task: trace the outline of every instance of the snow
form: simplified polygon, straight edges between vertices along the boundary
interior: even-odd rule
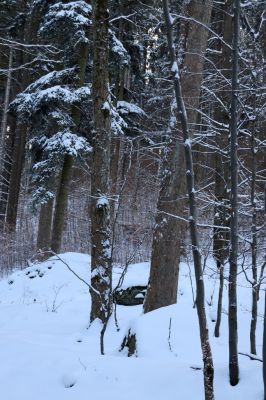
[[[175,78],[179,79],[180,78],[179,73],[179,68],[177,63],[176,61],[172,64],[171,71],[172,72],[173,72],[175,76]]]
[[[49,151],[58,152],[62,152],[63,154],[67,154],[71,155],[75,157],[82,153],[87,153],[91,151],[91,147],[85,138],[77,136],[69,131],[65,130],[66,131],[59,132],[54,135],[50,138],[46,140],[42,148],[49,153]]]
[[[107,197],[105,196],[107,195],[104,195],[100,196],[97,200],[96,207],[103,208],[101,207],[105,207],[109,205],[109,201]]]
[[[175,398],[185,400],[203,400],[202,366],[197,316],[193,301],[187,264],[181,263],[178,303],[143,315],[141,306],[127,307],[117,305],[117,316],[120,329],[117,333],[113,318],[108,325],[105,340],[105,356],[100,356],[99,336],[100,326],[97,321],[89,328],[90,298],[87,286],[69,271],[61,261],[54,258],[40,264],[33,265],[21,271],[17,271],[0,281],[0,352],[1,356],[0,375],[1,397],[8,400],[83,400],[88,399],[133,400],[137,399],[160,400]],[[259,400],[263,398],[262,372],[262,363],[239,355],[241,376],[239,385],[233,388],[228,383],[227,317],[224,312],[222,316],[221,337],[217,339],[213,337],[214,324],[210,321],[215,318],[216,312],[215,304],[210,306],[212,294],[217,302],[218,284],[218,277],[214,278],[215,263],[209,258],[205,270],[211,277],[205,277],[206,285],[206,308],[215,366],[215,384],[216,400]],[[243,275],[239,275],[239,352],[249,352],[249,335],[251,291]],[[90,256],[82,254],[67,253],[59,256],[87,283],[90,279]],[[123,286],[148,284],[149,263],[130,264]],[[124,352],[119,352],[122,339],[129,328],[137,334],[137,347],[138,357],[127,358]],[[262,331],[262,317],[258,321],[258,356],[261,357]],[[122,270],[117,265],[114,269],[113,287],[117,283]],[[259,316],[263,313],[263,296],[261,296],[259,307]],[[224,311],[227,308],[227,285],[225,286]]]
[[[91,23],[91,19],[87,17],[91,14],[92,10],[91,5],[87,4],[86,1],[80,0],[82,1],[75,1],[65,4],[62,2],[58,2],[50,7],[48,12],[46,16],[46,20],[42,27],[41,32],[48,30],[59,20],[68,21],[68,23],[72,23],[80,29],[90,25]]]
[[[118,39],[113,31],[114,30],[109,29],[110,49],[110,50],[118,59],[120,65],[124,66],[129,64],[130,58],[130,57],[127,51],[121,41]]]
[[[124,101],[118,101],[117,104],[117,108],[120,114],[134,114],[145,115],[145,113],[140,107],[135,104]]]
[[[39,112],[40,108],[44,105],[53,102],[63,102],[67,104],[71,104],[76,103],[88,98],[91,93],[90,88],[86,86],[73,90],[67,87],[63,87],[59,85],[55,85],[55,86],[41,90],[37,90],[37,91],[29,94],[27,90],[19,94],[16,98],[10,105],[19,113],[26,113],[30,115],[34,113]]]

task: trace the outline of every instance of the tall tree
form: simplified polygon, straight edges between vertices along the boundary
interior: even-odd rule
[[[108,196],[109,192],[110,145],[110,134],[111,130],[110,121],[110,114],[111,108],[109,90],[108,51],[109,50],[108,37],[108,22],[109,18],[108,5],[108,0],[94,0],[93,3],[93,135],[93,144],[91,186],[91,253],[92,257],[91,262],[91,286],[92,284],[91,297],[92,301],[90,318],[92,323],[95,319],[100,319],[105,326],[108,320],[112,310],[112,295],[111,291],[112,283],[111,249],[110,244],[110,209]],[[101,340],[101,352],[104,353],[103,344]]]
[[[231,213],[231,220],[230,253],[229,262],[230,266],[229,279],[229,310],[228,314],[229,334],[229,367],[230,383],[233,387],[238,384],[239,380],[238,347],[237,309],[237,281],[238,259],[238,162],[237,145],[238,141],[237,137],[238,133],[238,72],[239,58],[238,54],[239,34],[240,12],[240,0],[234,0],[233,38],[233,42],[232,49],[233,53],[232,66],[232,96],[230,114],[230,159],[231,181],[231,191],[230,195]]]
[[[167,30],[169,54],[172,67],[173,81],[178,114],[180,121],[183,138],[184,149],[185,153],[186,179],[186,184],[189,201],[189,223],[191,240],[195,274],[197,291],[196,298],[196,302],[200,334],[202,352],[204,367],[204,378],[205,400],[214,400],[214,392],[213,388],[214,370],[211,349],[209,339],[205,306],[204,282],[199,245],[197,222],[197,208],[195,199],[194,174],[194,169],[191,144],[191,138],[189,130],[188,119],[182,93],[179,70],[176,57],[173,36],[173,21],[169,11],[168,0],[163,0],[163,5]]]
[[[230,99],[228,95],[230,87],[231,52],[230,47],[232,35],[232,20],[231,11],[232,1],[230,0],[225,2],[221,12],[218,13],[217,19],[223,21],[218,24],[219,30],[217,34],[223,38],[218,45],[218,51],[222,53],[216,56],[217,66],[222,82],[222,90],[214,95],[219,98],[219,102],[215,105],[214,114],[214,124],[216,149],[215,156],[215,196],[214,221],[213,244],[213,253],[217,263],[217,267],[220,278],[220,282],[218,299],[217,316],[215,327],[215,337],[219,337],[220,333],[220,326],[222,314],[222,304],[224,281],[224,265],[229,255],[229,227],[230,223],[229,198],[228,182],[229,176],[229,162],[227,154],[228,153],[229,137],[228,133],[229,123],[229,109]]]
[[[184,211],[185,183],[184,160],[184,153],[178,132],[179,126],[174,127],[166,151],[163,169],[163,176],[157,205],[156,222],[153,238],[149,284],[144,306],[144,312],[148,312],[160,307],[175,303],[177,299],[177,291],[180,253],[184,235],[184,223],[182,219]],[[186,106],[191,135],[194,131],[197,117],[204,62],[204,55],[206,50],[208,34],[207,26],[210,20],[212,5],[212,1],[197,1],[192,0],[187,7],[181,26],[185,24],[185,41],[186,45],[183,63],[182,81],[183,95]]]

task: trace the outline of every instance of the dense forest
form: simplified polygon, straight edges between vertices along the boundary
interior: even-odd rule
[[[201,350],[202,366],[193,368],[203,372],[202,394],[180,396],[185,400],[200,399],[251,400],[266,399],[266,326],[264,312],[266,252],[265,230],[266,192],[266,0],[77,0],[0,0],[0,267],[2,278],[13,284],[13,278],[6,278],[19,271],[39,271],[53,260],[64,265],[74,280],[82,281],[91,302],[88,311],[89,330],[97,325],[98,354],[105,355],[112,323],[119,332],[119,310],[139,309],[139,313],[157,325],[143,323],[151,338],[160,324],[160,313],[175,305],[187,290],[192,298],[191,312],[197,316],[197,330],[193,332]],[[223,385],[216,391],[215,339],[224,342],[223,352],[228,352],[227,372],[228,386],[237,387],[245,377],[241,375],[241,361],[256,364],[256,374],[263,376],[265,395],[262,382],[257,395],[232,392],[223,398]],[[141,351],[141,336],[130,321],[120,340],[120,353],[137,358]],[[87,277],[78,272],[64,253],[81,257],[80,253],[91,255],[91,262],[87,261]],[[147,280],[143,283],[137,273],[131,284],[124,284],[130,271],[138,263],[148,264]],[[249,323],[241,325],[239,313],[244,307],[237,297],[248,299],[245,317]],[[157,395],[146,395],[140,398],[159,400],[169,396],[179,398],[178,391]],[[174,329],[172,312],[167,328],[169,352],[173,353],[171,336]],[[239,349],[239,330],[248,340],[248,345]],[[57,291],[51,311],[57,311]],[[91,395],[102,400],[105,396],[92,391]],[[53,399],[70,399],[62,395],[49,397]],[[229,325],[225,334],[221,324]],[[18,393],[9,400],[21,398]],[[126,388],[121,398],[128,397]],[[182,320],[177,328],[182,332]]]

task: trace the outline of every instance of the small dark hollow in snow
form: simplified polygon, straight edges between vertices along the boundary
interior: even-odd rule
[[[63,377],[62,381],[65,388],[72,388],[76,383],[77,382],[76,377],[71,374],[65,374]]]
[[[8,283],[10,285],[14,283],[14,281],[13,280],[9,280]]]
[[[68,385],[66,385],[65,388],[71,388],[76,384],[74,383]]]

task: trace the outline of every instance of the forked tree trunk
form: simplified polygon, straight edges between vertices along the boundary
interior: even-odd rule
[[[238,92],[238,53],[239,31],[240,9],[240,0],[234,0],[234,16],[233,39],[232,82],[232,98],[230,114],[231,118],[230,125],[230,156],[231,178],[231,194],[230,198],[231,210],[231,222],[230,255],[229,262],[230,266],[229,277],[229,310],[228,314],[229,332],[229,367],[230,383],[233,387],[238,384],[239,380],[238,347],[237,309],[237,286],[238,254],[238,160],[237,147],[238,119],[237,114]]]
[[[195,199],[194,176],[194,171],[191,144],[191,139],[189,133],[187,116],[182,94],[181,87],[180,78],[173,40],[173,35],[172,18],[169,12],[168,0],[163,0],[163,6],[167,30],[168,46],[173,75],[173,82],[175,93],[178,114],[180,121],[183,139],[185,153],[186,183],[189,202],[189,223],[191,240],[197,291],[196,298],[196,302],[199,326],[204,369],[204,378],[205,400],[214,400],[213,382],[214,376],[214,370],[211,349],[209,339],[205,306],[204,281],[199,246],[197,224],[197,208]]]
[[[110,149],[110,136],[111,131],[110,120],[109,80],[108,61],[108,21],[109,17],[108,10],[108,0],[93,0],[93,102],[94,130],[92,164],[91,189],[91,241],[92,245],[91,274],[91,286],[92,284],[91,296],[92,302],[90,320],[100,319],[105,327],[110,315],[112,304],[111,292],[112,282],[111,254],[110,237],[110,209],[108,197],[109,189]],[[103,344],[101,340],[101,352],[104,353]]]
[[[179,260],[185,232],[184,221],[180,217],[184,217],[184,198],[186,194],[184,162],[184,152],[181,140],[178,136],[178,129],[173,133],[167,149],[163,167],[163,177],[157,205],[156,223],[153,235],[150,276],[148,288],[144,306],[144,312],[148,312],[161,307],[176,303],[179,269]],[[187,23],[186,52],[182,77],[182,83],[184,99],[187,109],[187,113],[192,135],[195,128],[201,86],[205,52],[207,43],[208,31],[204,26],[209,24],[212,5],[212,0],[191,0],[187,8],[188,18],[192,18],[200,22],[191,21]]]

